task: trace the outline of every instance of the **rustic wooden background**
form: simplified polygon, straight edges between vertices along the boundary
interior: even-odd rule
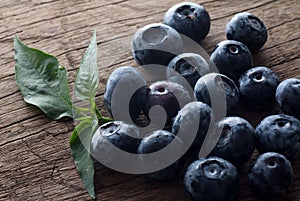
[[[50,0],[1,0],[0,7],[0,133],[0,200],[90,200],[89,196],[82,185],[70,155],[69,138],[74,127],[73,122],[68,119],[57,121],[50,120],[38,109],[25,103],[15,82],[13,40],[14,35],[18,34],[21,40],[32,47],[41,49],[57,57],[62,65],[68,69],[69,82],[72,86],[81,58],[89,43],[94,29],[98,32],[99,54],[98,59],[100,68],[105,68],[105,72],[101,71],[101,83],[97,100],[98,105],[103,113],[107,114],[103,106],[102,97],[106,80],[112,70],[123,65],[130,65],[137,66],[130,53],[130,44],[132,36],[138,28],[150,23],[161,22],[165,13],[169,7],[182,1],[178,0],[166,0],[162,1],[154,0],[72,0],[68,1]],[[300,77],[300,53],[299,49],[300,41],[300,32],[299,26],[300,8],[298,0],[258,0],[250,1],[228,0],[224,1],[210,0],[195,1],[205,6],[210,14],[212,20],[210,33],[201,44],[209,54],[217,43],[225,38],[224,31],[226,22],[237,12],[247,11],[257,15],[264,21],[269,31],[269,38],[266,44],[254,57],[254,65],[264,65],[269,67],[279,74],[281,80],[291,77]],[[187,200],[183,188],[181,178],[171,182],[155,182],[146,180],[141,176],[124,174],[112,171],[100,165],[96,165],[96,186],[97,200],[130,200],[134,201],[165,200]],[[294,162],[295,183],[290,193],[285,198],[277,200],[292,201],[300,200],[300,159]],[[245,178],[249,163],[240,171],[243,178],[239,201],[257,201]],[[256,126],[257,122],[270,113],[276,113],[276,110],[260,112],[241,109],[239,114]]]

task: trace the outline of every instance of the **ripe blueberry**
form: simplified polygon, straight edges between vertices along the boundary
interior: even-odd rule
[[[175,118],[172,129],[172,133],[176,135],[180,135],[180,138],[185,145],[191,145],[189,152],[194,156],[192,157],[198,158],[198,153],[209,129],[210,124],[214,121],[213,113],[210,107],[206,104],[198,101],[194,101],[187,104],[180,110]]]
[[[248,178],[251,185],[258,196],[266,198],[274,198],[284,196],[291,188],[294,178],[294,173],[290,162],[283,155],[273,152],[268,152],[259,156],[249,169]]]
[[[132,67],[128,66],[124,66],[118,68],[112,72],[108,79],[105,90],[104,97],[104,102],[107,109],[110,114],[115,118],[119,118],[114,115],[112,111],[125,111],[125,112],[129,111],[130,117],[135,120],[141,112],[145,104],[146,96],[146,83],[143,77],[140,72],[136,69]],[[122,103],[127,101],[128,104],[129,102],[128,109],[123,107],[128,105]],[[123,118],[127,115],[122,115]],[[128,97],[129,101],[125,98]],[[128,96],[132,94],[130,98]]]
[[[217,99],[221,98],[225,101],[226,99],[226,105],[225,105],[227,112],[229,112],[238,104],[239,98],[239,91],[236,85],[233,80],[224,75],[215,73],[210,73],[200,78],[197,82],[194,88],[194,95],[196,99],[197,100],[205,103],[211,106],[212,104],[211,98],[213,98],[213,94],[215,99]],[[222,100],[218,100],[216,101],[220,101]],[[216,112],[218,111],[213,111]]]
[[[173,134],[167,131],[163,130],[156,130],[149,134],[141,141],[137,151],[143,161],[143,154],[146,154],[153,153],[162,149],[166,147],[167,146],[173,146],[171,150],[175,151],[176,150],[181,149],[180,144],[181,146],[181,143],[178,137],[177,137]],[[178,160],[173,163],[165,168],[162,169],[157,171],[146,174],[146,177],[157,180],[165,180],[173,178],[179,174],[180,168],[180,160]],[[154,157],[151,161],[152,165],[154,164],[152,163],[160,163],[160,159],[161,155],[157,158]],[[163,157],[169,157],[171,160],[174,155],[170,152],[168,152],[166,156],[165,156],[163,152]],[[177,144],[169,145],[175,139],[176,143]],[[144,165],[148,165],[145,162]]]
[[[197,42],[199,42],[206,37],[210,29],[210,17],[208,13],[203,6],[190,2],[183,2],[178,4],[177,4],[170,8],[166,13],[164,19],[164,23],[172,27],[180,33],[188,37]]]
[[[294,78],[290,78],[281,82],[277,88],[276,93],[276,99],[280,108],[283,112],[283,113],[294,116],[300,119],[300,79]]]
[[[256,16],[250,13],[244,12],[236,14],[227,24],[226,27],[226,33],[227,39],[239,41],[246,45],[251,51],[255,51],[259,49],[265,44],[267,40],[268,34],[266,27],[262,21]]]
[[[293,160],[299,158],[300,154],[300,122],[297,118],[290,116],[282,114],[274,115],[269,116],[264,119],[257,125],[256,130],[256,147],[260,153],[271,152],[276,152],[286,156],[289,160]]]
[[[250,107],[259,109],[264,108],[269,108],[274,106],[275,100],[275,95],[276,89],[279,83],[279,79],[277,75],[270,69],[266,67],[254,67],[245,72],[239,79],[239,89],[241,101],[246,105]]]
[[[251,68],[253,62],[251,53],[247,47],[247,46],[240,42],[232,40],[225,40],[217,44],[211,55],[210,59],[209,64],[212,69],[215,67],[218,69],[219,73],[223,74],[227,76],[236,82],[237,82],[240,76],[246,71]]]
[[[132,40],[132,45],[131,45],[133,57],[139,65],[157,64],[167,66],[170,61],[177,55],[183,52],[183,46],[180,34],[176,30],[171,27],[164,24],[154,23],[155,24],[150,24],[143,27],[138,30],[135,34]]]
[[[170,63],[168,65],[167,72],[167,76],[168,80],[178,83],[183,83],[185,82],[181,80],[184,79],[190,84],[190,86],[193,88],[200,77],[208,73],[209,73],[209,68],[208,64],[205,59],[201,56],[197,54],[193,53],[184,53],[179,55],[172,59]]]
[[[166,125],[166,126],[170,124],[177,113],[184,105],[192,101],[188,91],[181,85],[173,82],[163,81],[159,81],[152,84],[147,88],[146,101],[144,110],[144,114],[151,120],[149,116],[150,109],[154,106],[157,105],[162,106],[165,111],[167,116],[166,120],[164,119],[164,115],[159,111],[158,110],[159,114],[155,114],[155,121],[162,121],[166,121]]]
[[[216,157],[209,157],[205,158],[202,158],[193,162],[188,168],[186,172],[184,177],[184,181],[185,189],[190,200],[197,201],[232,201],[236,199],[238,194],[240,184],[240,180],[239,175],[235,167],[229,162],[223,159]]]
[[[115,160],[119,160],[117,153],[113,150],[115,146],[116,147],[124,151],[131,153],[136,153],[140,142],[139,138],[140,136],[139,130],[136,126],[120,121],[113,121],[104,124],[98,128],[92,138],[91,143],[91,152],[92,156],[100,161],[111,162]]]
[[[220,157],[238,166],[243,164],[249,160],[254,150],[255,146],[255,131],[251,124],[243,118],[237,117],[225,117],[225,118],[216,123],[215,127],[213,131],[212,135],[217,135],[221,134],[219,139],[216,145],[209,155],[214,156]]]

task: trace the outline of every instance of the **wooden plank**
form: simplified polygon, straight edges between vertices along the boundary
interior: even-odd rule
[[[0,200],[90,200],[80,180],[70,154],[69,145],[69,138],[74,126],[72,120],[51,121],[36,108],[25,103],[15,82],[14,66],[13,38],[16,33],[25,43],[58,57],[61,64],[67,68],[71,90],[82,55],[89,43],[93,30],[97,30],[98,36],[97,41],[99,45],[99,65],[101,69],[101,82],[96,102],[101,111],[108,115],[103,106],[102,97],[106,80],[113,69],[123,65],[130,65],[138,67],[132,58],[130,51],[130,42],[133,34],[138,28],[150,23],[162,22],[164,14],[170,6],[182,1],[176,0],[159,1],[155,0],[142,1],[136,0],[92,0],[66,1],[50,0],[36,1],[2,0],[0,7],[0,142]],[[297,0],[282,0],[278,1],[268,0],[242,1],[235,0],[225,1],[208,0],[198,2],[207,8],[212,20],[211,33],[200,43],[209,54],[218,42],[225,39],[224,31],[226,23],[235,13],[244,11],[251,12],[262,18],[269,30],[269,38],[267,43],[259,52],[254,55],[254,64],[267,66],[273,69],[279,76],[281,80],[291,77],[300,77],[299,59],[300,59],[299,47],[300,35],[299,13],[300,7]],[[149,181],[141,176],[119,173],[108,169],[96,163],[96,186],[97,200],[187,200],[180,177],[172,182],[161,182]],[[258,200],[250,189],[246,179],[247,170],[250,162],[241,169],[242,181],[242,186],[239,200],[248,201],[254,201]],[[293,164],[296,175],[295,183],[291,191],[284,200],[300,200],[300,161],[298,160]],[[242,108],[237,114],[247,119],[255,126],[257,122],[267,115],[278,111],[267,111],[259,113]]]

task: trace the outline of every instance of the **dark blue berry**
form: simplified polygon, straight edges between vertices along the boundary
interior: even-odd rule
[[[121,121],[113,121],[104,124],[98,128],[92,138],[91,143],[91,152],[92,156],[100,161],[105,162],[111,162],[115,160],[119,160],[117,153],[114,149],[115,147],[124,151],[131,153],[136,153],[140,142],[139,136],[140,137],[139,129],[135,126]]]
[[[240,184],[240,180],[239,175],[235,167],[229,162],[223,159],[216,157],[206,157],[208,158],[203,158],[192,163],[188,168],[186,172],[184,177],[184,181],[185,189],[190,200],[197,201],[231,201],[236,200],[238,193]]]
[[[173,82],[165,81],[159,81],[150,85],[147,89],[146,101],[144,110],[144,114],[151,120],[157,121],[155,122],[165,121],[167,125],[171,123],[173,118],[177,115],[178,111],[186,104],[192,101],[188,91],[181,85]],[[152,116],[156,119],[155,120],[150,118],[149,113],[151,108],[156,105],[161,106],[165,110],[167,118],[168,119],[164,119],[164,115],[159,111],[158,110],[159,114],[155,114]]]
[[[245,72],[239,79],[239,89],[241,101],[246,105],[252,108],[262,109],[263,108],[269,108],[274,106],[275,100],[275,95],[276,89],[279,83],[279,79],[277,75],[270,69],[266,67],[254,67]]]
[[[132,40],[132,53],[134,58],[139,65],[158,64],[165,66],[167,66],[170,61],[177,55],[183,52],[183,46],[180,34],[176,30],[171,27],[164,24],[154,23],[155,24],[150,24],[143,27],[138,30],[135,34]]]
[[[235,15],[227,24],[226,29],[226,33],[227,39],[239,41],[246,45],[251,51],[255,51],[259,49],[265,44],[267,40],[268,34],[266,27],[262,21],[256,16],[250,13],[244,12]]]
[[[210,125],[214,120],[213,113],[210,107],[206,104],[198,101],[194,101],[187,104],[180,110],[175,118],[172,129],[172,133],[179,136],[182,141],[186,146],[191,145],[189,151],[194,158],[198,158],[198,154],[201,147],[209,129]]]
[[[271,152],[276,152],[286,156],[289,160],[293,160],[299,158],[300,154],[300,122],[297,118],[287,115],[280,114],[274,115],[269,116],[264,119],[257,125],[256,130],[256,147],[260,153]]]
[[[199,42],[206,37],[209,32],[210,28],[210,17],[208,13],[203,6],[190,2],[184,2],[177,4],[170,8],[166,13],[164,19],[164,23],[172,27],[180,33],[188,37],[197,42]]]
[[[238,166],[243,164],[249,160],[254,150],[255,146],[255,131],[251,124],[243,118],[237,117],[226,117],[218,122],[213,130],[212,135],[221,135],[216,145],[210,154],[210,155],[220,157]]]
[[[179,138],[177,137],[173,134],[167,131],[163,130],[156,130],[149,134],[141,141],[139,146],[138,149],[138,155],[139,153],[143,162],[143,154],[146,154],[153,153],[162,149],[166,147],[167,146],[174,146],[173,149],[169,149],[174,151],[176,148],[176,150],[181,149],[180,144],[181,144]],[[157,180],[165,180],[173,178],[179,174],[180,170],[180,160],[178,160],[173,163],[165,168],[162,169],[157,171],[146,174],[146,177]],[[159,166],[161,154],[159,158],[155,158],[151,161],[152,165],[156,163],[158,163]],[[173,156],[174,158],[174,153],[170,152],[164,154],[168,155],[162,157],[168,157],[172,159]],[[177,144],[171,145],[169,144],[175,139],[176,143]],[[144,165],[148,165],[145,162]]]
[[[294,177],[294,173],[290,161],[286,159],[283,155],[273,152],[269,152],[259,156],[249,169],[248,178],[251,185],[258,196],[265,198],[275,198],[280,197],[286,195],[287,191],[290,190],[293,183]]]
[[[212,69],[216,67],[218,69],[219,73],[223,74],[227,76],[236,82],[237,82],[240,76],[246,71],[251,68],[253,62],[251,53],[247,47],[247,46],[240,42],[232,40],[226,40],[217,44],[211,55],[210,59],[209,64]]]
[[[181,79],[185,79],[190,85],[193,88],[200,77],[208,73],[209,73],[209,68],[208,64],[205,59],[201,56],[197,54],[193,53],[184,53],[179,55],[172,59],[170,63],[168,65],[167,72],[167,76],[168,80],[178,83],[183,83],[185,82]]]
[[[224,75],[215,73],[210,73],[200,78],[197,82],[194,88],[194,95],[196,99],[197,100],[205,103],[209,105],[210,106],[212,106],[212,102],[211,99],[214,94],[216,101],[223,101],[219,99],[222,98],[226,103],[225,108],[226,106],[226,111],[229,112],[238,104],[239,100],[239,91],[236,85],[233,80]],[[213,111],[216,112],[218,111]]]
[[[281,82],[277,88],[276,93],[276,99],[279,106],[283,113],[294,116],[300,119],[300,79],[294,78],[290,78]]]
[[[146,98],[146,83],[141,73],[136,69],[132,67],[128,66],[123,66],[125,67],[120,67],[113,71],[109,77],[107,81],[104,96],[104,102],[107,109],[110,114],[116,119],[122,118],[123,121],[126,116],[126,112],[130,111],[129,112],[131,119],[136,119],[141,112],[144,107]],[[122,102],[125,100],[129,102],[129,108],[127,108],[127,105]],[[121,114],[116,114],[116,113],[120,111],[124,112]],[[126,99],[129,98],[129,100]]]

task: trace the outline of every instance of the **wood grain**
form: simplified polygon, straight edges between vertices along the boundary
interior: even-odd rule
[[[14,64],[13,38],[16,33],[26,44],[57,56],[62,66],[66,66],[71,89],[82,56],[89,43],[93,30],[97,30],[98,36],[99,54],[98,58],[101,76],[101,81],[97,98],[97,104],[101,111],[107,115],[103,104],[102,97],[106,80],[113,69],[123,65],[130,65],[138,67],[130,54],[130,42],[133,34],[138,28],[150,23],[161,22],[165,13],[170,6],[182,1],[177,0],[167,0],[163,1],[153,0],[142,1],[138,0],[81,0],[77,1],[41,0],[2,0],[0,6],[0,136],[0,200],[90,200],[89,196],[82,185],[70,154],[69,138],[75,124],[69,119],[57,121],[51,121],[36,108],[25,103],[15,82]],[[226,22],[236,13],[244,11],[250,12],[260,17],[265,23],[269,31],[269,37],[265,46],[258,52],[254,54],[254,64],[268,66],[278,74],[281,80],[291,77],[300,77],[300,53],[299,49],[300,41],[300,5],[297,0],[260,0],[248,1],[230,0],[225,1],[209,0],[196,2],[203,5],[209,12],[212,20],[211,33],[200,43],[209,54],[218,42],[225,39],[224,31]],[[180,175],[176,180],[169,182],[160,182],[150,181],[139,175],[131,175],[115,172],[96,163],[95,186],[98,200],[125,200],[132,201],[187,200]],[[250,189],[246,179],[247,170],[251,161],[240,170],[242,178],[240,197],[240,201],[259,201]],[[294,201],[300,200],[300,160],[296,160],[293,165],[296,176],[294,185],[290,193],[285,198],[277,200]],[[237,114],[247,119],[255,126],[261,119],[269,114],[277,112],[277,110],[260,112],[250,111],[242,107]]]

